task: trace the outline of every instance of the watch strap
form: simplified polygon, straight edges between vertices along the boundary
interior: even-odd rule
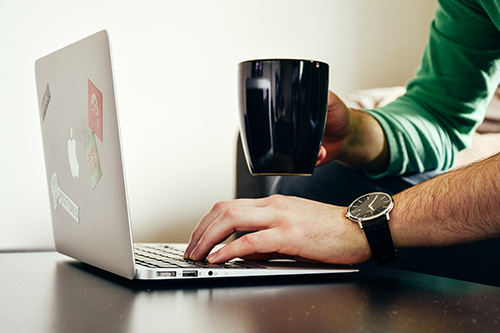
[[[364,223],[363,224],[363,228],[370,247],[375,264],[380,265],[385,265],[390,264],[396,261],[398,257],[398,253],[394,246],[388,223],[388,218],[384,215],[377,219]]]

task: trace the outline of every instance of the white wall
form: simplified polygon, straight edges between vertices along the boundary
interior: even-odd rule
[[[234,165],[237,116],[236,65],[243,60],[266,57],[311,58],[328,62],[331,68],[331,89],[342,95],[357,89],[405,84],[418,64],[435,4],[433,0],[302,0],[134,1],[3,0],[0,12],[0,116],[0,249],[53,248],[48,197],[46,189],[33,66],[35,59],[102,29],[108,29],[112,40],[129,190],[136,241],[186,241],[198,220],[216,201],[232,199],[234,195]]]

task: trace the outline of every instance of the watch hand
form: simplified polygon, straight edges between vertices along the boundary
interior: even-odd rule
[[[377,199],[378,195],[376,195],[372,202],[367,206],[372,210],[374,210],[373,206],[372,206],[376,199]]]

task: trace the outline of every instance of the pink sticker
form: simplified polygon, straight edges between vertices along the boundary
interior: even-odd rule
[[[89,127],[93,130],[95,134],[102,142],[103,140],[103,115],[102,111],[103,103],[103,95],[89,79],[88,82],[88,107],[89,123]]]

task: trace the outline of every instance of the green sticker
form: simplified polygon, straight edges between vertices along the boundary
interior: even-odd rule
[[[97,184],[102,176],[102,172],[99,158],[96,143],[94,132],[92,131],[87,139],[85,143],[85,150],[90,174],[92,189],[94,189]]]

